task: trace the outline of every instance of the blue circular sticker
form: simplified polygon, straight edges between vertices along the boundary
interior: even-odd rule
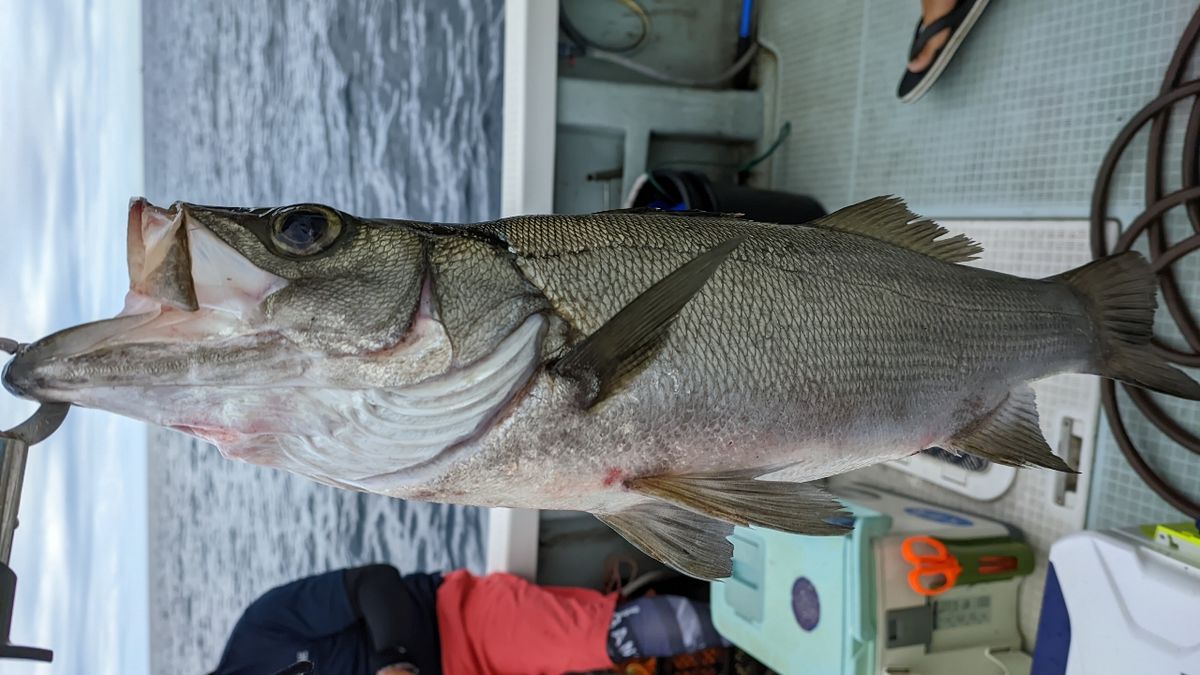
[[[800,577],[794,583],[792,589],[792,608],[796,620],[803,630],[810,632],[817,626],[820,616],[820,605],[817,591],[812,582],[805,577]]]
[[[921,507],[906,507],[905,512],[911,515],[942,524],[960,527],[968,527],[973,525],[972,521],[954,514],[934,509]]]

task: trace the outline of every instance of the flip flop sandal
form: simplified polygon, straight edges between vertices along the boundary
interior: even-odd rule
[[[935,82],[949,63],[970,30],[975,24],[990,0],[959,0],[955,7],[947,14],[922,27],[922,20],[918,21],[913,43],[909,53],[909,60],[916,58],[931,39],[940,32],[948,28],[951,32],[946,44],[937,50],[931,63],[925,70],[916,73],[906,70],[898,89],[898,96],[903,103],[913,102],[920,98]]]

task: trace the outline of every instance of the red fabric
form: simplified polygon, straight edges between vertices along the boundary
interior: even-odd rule
[[[463,569],[446,574],[437,596],[437,611],[444,675],[558,675],[562,673],[606,669],[613,665],[607,654],[607,636],[617,598],[616,594],[607,595],[586,588],[540,587],[511,574],[497,573],[478,578]]]

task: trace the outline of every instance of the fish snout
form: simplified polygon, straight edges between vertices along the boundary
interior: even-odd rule
[[[16,397],[37,401],[46,402],[50,400],[41,394],[47,389],[50,379],[45,363],[34,354],[30,354],[29,345],[24,345],[4,367],[0,376],[4,389]]]
[[[13,395],[22,398],[30,398],[32,373],[28,363],[21,359],[18,351],[17,356],[10,360],[4,367],[0,376],[4,389]]]
[[[275,332],[261,321],[264,298],[287,285],[284,279],[259,268],[220,237],[195,215],[196,207],[179,201],[164,209],[138,197],[130,201],[127,224],[127,249],[130,286],[123,309],[116,317],[68,327],[19,349],[9,340],[0,344],[17,355],[7,364],[0,361],[4,388],[18,396],[44,402],[65,402],[121,411],[128,402],[114,400],[113,390],[208,385],[242,377],[257,363],[290,356],[280,352]]]
[[[4,367],[0,379],[5,390],[17,397],[45,403],[62,401],[63,388],[68,382],[59,359],[49,358],[39,350],[33,349],[31,345],[23,347]]]

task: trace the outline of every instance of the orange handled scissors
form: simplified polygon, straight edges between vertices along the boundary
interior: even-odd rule
[[[934,596],[945,592],[954,586],[958,577],[962,572],[962,568],[957,558],[950,554],[944,544],[935,538],[927,536],[910,536],[903,541],[901,553],[904,559],[914,567],[908,574],[908,582],[913,591],[924,596]]]

